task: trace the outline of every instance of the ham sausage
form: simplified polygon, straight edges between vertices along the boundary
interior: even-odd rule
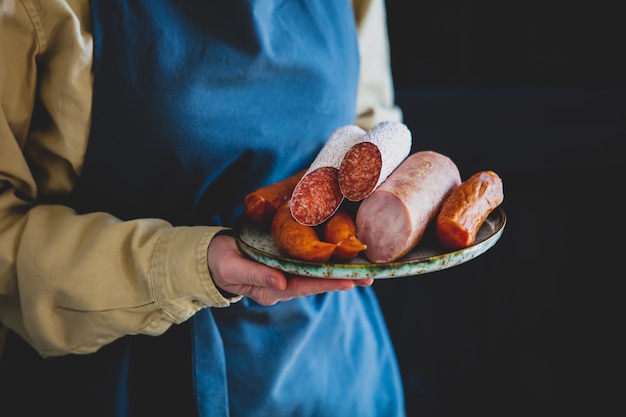
[[[356,231],[358,239],[367,246],[365,254],[369,260],[375,263],[392,262],[407,254],[421,239],[428,225],[436,216],[444,200],[452,190],[461,183],[460,173],[455,163],[448,157],[434,151],[421,151],[408,156],[373,193],[361,202],[356,215]]]
[[[444,248],[453,250],[465,248],[474,244],[478,231],[490,213],[503,202],[504,196],[502,179],[493,171],[482,171],[476,173],[454,189],[442,204],[441,210],[436,219],[436,234],[441,244]]]

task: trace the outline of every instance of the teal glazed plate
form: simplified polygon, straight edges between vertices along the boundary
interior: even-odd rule
[[[423,238],[408,254],[394,262],[384,263],[373,263],[368,260],[363,253],[347,263],[335,263],[331,261],[324,263],[298,260],[283,256],[274,244],[271,234],[267,227],[258,226],[247,220],[242,220],[236,228],[236,238],[240,250],[252,259],[261,263],[289,274],[312,277],[327,278],[339,278],[362,279],[370,278],[379,279],[414,276],[446,269],[469,261],[484,253],[496,244],[503,232],[506,222],[506,215],[502,208],[498,207],[489,216],[483,224],[478,232],[475,244],[469,247],[454,251],[447,251],[442,248],[437,241],[433,231],[428,229]]]

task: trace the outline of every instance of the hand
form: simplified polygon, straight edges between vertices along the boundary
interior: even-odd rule
[[[348,290],[358,286],[371,286],[374,279],[338,279],[299,277],[288,278],[284,273],[249,259],[240,252],[234,238],[226,235],[218,235],[212,239],[208,249],[208,265],[215,283],[221,290],[234,294],[245,296],[262,305],[268,306],[297,297],[333,291]]]

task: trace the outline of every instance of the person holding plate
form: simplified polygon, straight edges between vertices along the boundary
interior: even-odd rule
[[[0,11],[0,320],[2,326],[0,369],[0,409],[3,415],[24,415],[44,409],[48,414],[103,416],[404,416],[403,390],[395,353],[370,280],[295,278],[243,257],[229,231],[242,212],[243,197],[253,189],[283,179],[308,165],[337,126],[355,123],[366,129],[381,120],[400,120],[402,115],[394,103],[383,0],[284,1],[64,0],[1,0]]]

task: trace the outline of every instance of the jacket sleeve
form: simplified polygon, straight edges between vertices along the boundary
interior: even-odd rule
[[[353,5],[357,27],[361,66],[358,86],[357,107],[357,124],[367,130],[377,123],[384,120],[391,120],[402,121],[402,111],[395,103],[393,79],[391,68],[390,51],[387,22],[386,17],[385,0],[353,0]]]
[[[124,335],[137,334],[159,335],[175,323],[183,322],[203,307],[225,307],[238,300],[224,298],[214,285],[207,267],[207,248],[211,238],[222,229],[215,227],[173,227],[162,220],[148,219],[124,222],[106,213],[78,215],[66,206],[41,203],[53,197],[70,193],[79,174],[87,141],[91,111],[91,72],[92,50],[88,2],[57,0],[3,0],[0,10],[0,199],[0,322],[18,333],[43,356],[90,353]]]

